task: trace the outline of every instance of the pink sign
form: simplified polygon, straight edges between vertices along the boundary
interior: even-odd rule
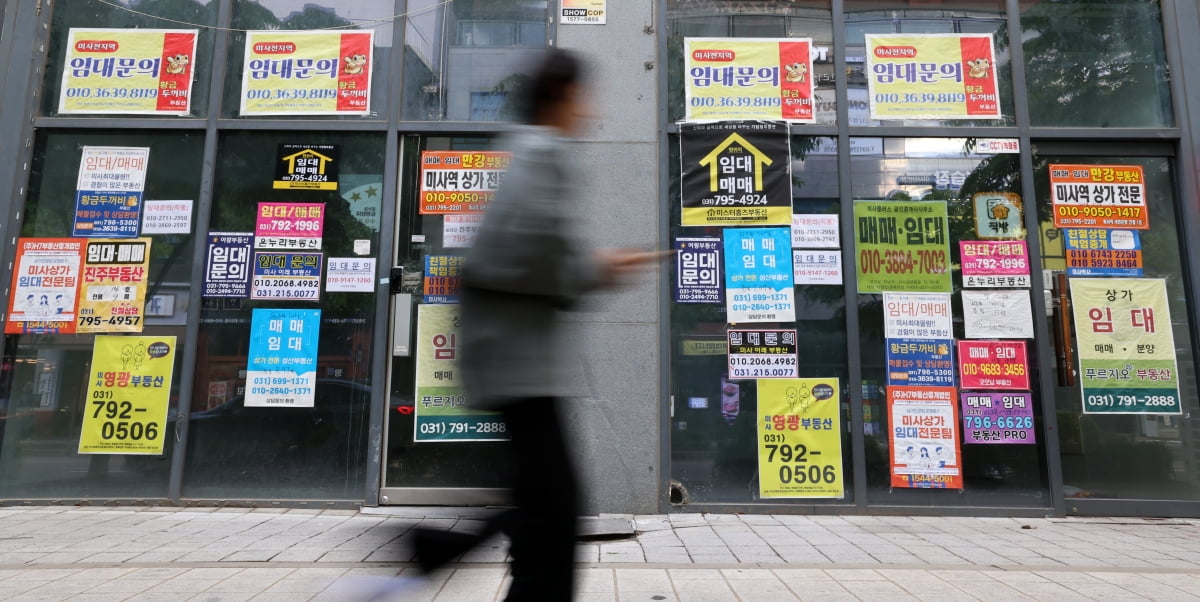
[[[1030,271],[1027,244],[1024,240],[1019,241],[960,241],[962,275],[1029,275]]]
[[[957,344],[961,389],[1030,390],[1030,383],[1026,347],[1024,341],[974,341],[960,340]]]
[[[255,231],[255,249],[320,249],[323,232],[323,225],[325,214],[325,205],[320,203],[259,203]]]

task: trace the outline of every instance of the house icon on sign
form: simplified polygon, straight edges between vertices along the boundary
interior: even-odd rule
[[[277,189],[311,189],[336,190],[336,164],[334,158],[311,148],[304,148],[294,153],[281,157],[280,161],[284,164],[280,171],[277,167],[276,180],[273,187]]]
[[[752,163],[754,175],[753,182],[754,189],[758,191],[763,190],[762,170],[764,166],[770,166],[774,161],[738,134],[733,133],[700,160],[699,165],[709,167],[710,191],[715,192],[719,191],[719,172],[721,155],[726,154],[735,155],[732,165],[745,164],[747,160]]]

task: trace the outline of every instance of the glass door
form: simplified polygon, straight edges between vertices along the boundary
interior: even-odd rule
[[[457,361],[458,285],[462,259],[482,216],[481,208],[488,201],[507,162],[507,154],[493,151],[493,139],[483,137],[409,136],[403,142],[397,237],[390,283],[392,302],[388,411],[386,416],[385,449],[380,504],[425,504],[480,505],[504,503],[511,467],[503,421],[495,414],[467,410]]]
[[[1035,144],[1035,181],[1045,283],[1047,287],[1050,329],[1053,334],[1055,380],[1051,401],[1056,408],[1064,490],[1068,512],[1113,512],[1112,504],[1091,509],[1086,500],[1200,500],[1200,464],[1196,455],[1197,425],[1190,417],[1197,409],[1195,358],[1187,301],[1188,293],[1182,255],[1173,160],[1167,154],[1147,155],[1155,150],[1123,147],[1109,157],[1083,152],[1077,147],[1063,149]]]

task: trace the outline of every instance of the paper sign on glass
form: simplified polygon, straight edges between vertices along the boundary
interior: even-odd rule
[[[966,338],[980,339],[985,338],[1034,338],[1033,329],[1032,310],[1029,291],[1024,290],[962,290],[963,319]]]
[[[8,315],[5,325],[5,334],[45,333],[50,334],[75,334],[78,290],[83,258],[83,239],[57,238],[22,238],[17,240],[17,249],[8,304]]]
[[[80,436],[77,452],[81,454],[133,454],[162,455],[166,437],[175,435],[166,428],[171,393],[176,336],[99,336],[95,337],[90,369],[87,373],[87,411],[83,412]]]
[[[885,338],[890,339],[910,338],[917,339],[953,339],[950,293],[907,293],[883,292]]]
[[[240,116],[275,115],[368,115],[369,110],[373,65],[374,31],[368,29],[351,31],[248,31],[246,35],[240,108]]]
[[[815,123],[813,95],[814,80],[812,39],[804,38],[684,38],[684,53],[685,121],[723,120],[782,120],[800,123]]]
[[[245,407],[314,407],[320,322],[322,309],[297,309],[253,308],[246,374],[246,389],[244,403]]]
[[[511,154],[507,152],[483,151],[423,151],[421,155],[421,168],[418,211],[422,214],[448,214],[482,212],[493,197],[504,172],[511,161]]]
[[[726,228],[724,234],[727,323],[752,322],[787,322],[795,320],[795,305],[789,228]]]
[[[961,379],[961,388],[966,389],[1024,390],[1030,390],[1030,381],[1025,341],[973,341],[959,340],[958,345],[959,372]]]
[[[964,288],[1026,288],[1030,286],[1030,271],[1027,244],[1023,241],[959,241],[963,284]]]
[[[1051,195],[1055,228],[1111,228],[1144,230],[1149,228],[1145,180],[1143,167],[1139,165],[1098,165],[1050,164],[1049,169]]]
[[[805,248],[809,249],[822,248],[831,248],[835,249],[840,247],[840,233],[839,216],[835,214],[792,214],[792,247],[797,248]]]
[[[839,395],[840,387],[838,378],[766,379],[757,382],[759,497],[764,498],[842,498],[844,493],[841,416]]]
[[[961,396],[963,427],[963,443],[968,444],[1036,444],[1036,430],[1034,426],[1032,397],[1031,393],[995,392],[963,392]]]
[[[885,291],[920,292],[950,292],[951,285],[947,203],[943,201],[890,201],[856,200],[853,209],[856,233],[856,261],[858,276],[858,292],[863,293],[881,293]]]
[[[1061,229],[1068,276],[1114,276],[1141,277],[1144,271],[1143,255],[1139,232],[1135,230],[1115,230],[1095,228]]]
[[[891,486],[905,488],[939,488],[962,489],[963,485],[959,445],[956,389],[952,387],[934,387],[890,386],[887,390],[888,399],[889,441],[891,453]]]
[[[189,115],[198,30],[138,29],[87,29],[71,28],[68,33],[59,102],[59,114],[104,114]]]
[[[907,119],[997,119],[1001,117],[992,34],[866,34],[866,74],[871,118],[884,120]]]

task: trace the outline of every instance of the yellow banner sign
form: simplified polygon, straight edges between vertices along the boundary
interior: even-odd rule
[[[70,29],[68,37],[59,102],[59,114],[124,114],[189,115],[197,34],[197,30],[106,29]]]
[[[87,407],[84,414],[78,450],[79,454],[136,454],[157,455],[163,452],[176,341],[175,336],[96,336],[88,382]]]
[[[759,490],[761,498],[840,498],[844,496],[841,440],[840,384],[838,378],[807,378],[803,379],[757,379],[758,405]]]
[[[880,35],[866,34],[866,73],[868,85],[870,118],[882,120],[911,119],[997,119],[1001,117],[992,34],[936,34]]]
[[[78,333],[121,332],[142,332],[144,321],[144,309],[150,258],[151,238],[138,238],[134,239],[89,239],[86,245],[79,297]]]
[[[371,78],[373,63],[373,31],[253,31],[247,33],[240,112],[242,116],[255,115],[365,115],[369,113]]]
[[[806,38],[755,39],[739,38],[686,38],[684,44],[685,120],[784,120],[797,123],[815,123],[813,96],[814,84],[812,41]]]

